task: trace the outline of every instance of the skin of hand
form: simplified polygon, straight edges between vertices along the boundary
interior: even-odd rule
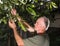
[[[32,27],[30,27],[26,29],[30,32],[34,32],[34,28]]]
[[[8,24],[9,22],[9,27],[13,29],[13,30],[16,29],[16,25],[13,20],[9,20]]]
[[[11,9],[11,14],[15,16],[17,14],[16,9],[12,8],[14,9]]]
[[[21,19],[18,15],[18,17],[16,16],[17,12],[16,9],[12,8],[14,9],[11,9],[11,13],[12,15],[17,17],[18,21],[22,20]]]

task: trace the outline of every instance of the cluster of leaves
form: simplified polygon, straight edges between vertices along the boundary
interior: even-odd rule
[[[1,20],[0,18],[0,23],[3,22],[5,23],[3,24],[6,24],[8,20],[7,17],[8,19],[11,15],[11,12],[10,14],[11,9],[17,7],[15,6],[19,6],[18,10],[19,9],[22,13],[23,12],[27,11],[28,15],[29,13],[34,21],[35,17],[39,17],[42,13],[49,14],[50,13],[48,12],[53,10],[53,8],[58,8],[58,6],[56,5],[57,4],[52,1],[48,0],[0,0],[0,16]],[[43,14],[43,15],[44,15],[45,14]]]

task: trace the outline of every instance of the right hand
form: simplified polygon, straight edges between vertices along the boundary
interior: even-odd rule
[[[9,23],[9,27],[13,29],[13,30],[16,29],[16,25],[13,20],[9,20],[8,25]]]

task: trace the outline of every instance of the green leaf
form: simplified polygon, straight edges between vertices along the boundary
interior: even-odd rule
[[[18,22],[18,24],[25,33],[27,31],[25,27],[22,23],[23,22]]]
[[[6,17],[3,17],[2,20],[3,23],[4,21],[4,24],[8,24],[7,23]]]
[[[21,3],[25,5],[27,2],[27,0],[19,0]]]
[[[34,18],[36,15],[36,14],[35,10],[29,7],[27,7],[26,10],[32,15],[33,15]]]
[[[40,5],[43,5],[43,2],[40,2]]]
[[[50,10],[52,10],[52,5],[50,3]]]
[[[33,0],[37,3],[39,1],[37,0]]]
[[[52,2],[51,3],[54,8],[58,8],[56,4],[57,3]]]
[[[5,20],[3,20],[4,24],[7,24],[7,21]]]

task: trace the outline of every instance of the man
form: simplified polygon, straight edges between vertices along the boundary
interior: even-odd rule
[[[28,23],[24,21],[22,22],[22,19],[19,17],[17,17],[18,21],[21,22],[28,27],[26,27],[27,31],[28,31],[34,34],[35,31],[37,34],[31,37],[25,38],[27,39],[22,39],[22,37],[18,35],[16,25],[13,20],[9,20],[9,24],[8,22],[10,28],[12,28],[14,33],[14,36],[18,46],[49,46],[49,39],[47,34],[45,33],[49,26],[49,23],[48,26],[46,26],[46,22],[50,23],[49,22],[49,19],[45,17],[41,17],[37,19],[36,24],[35,22],[34,27],[31,27]],[[16,10],[14,9],[12,9],[11,13],[12,15],[16,15]]]

